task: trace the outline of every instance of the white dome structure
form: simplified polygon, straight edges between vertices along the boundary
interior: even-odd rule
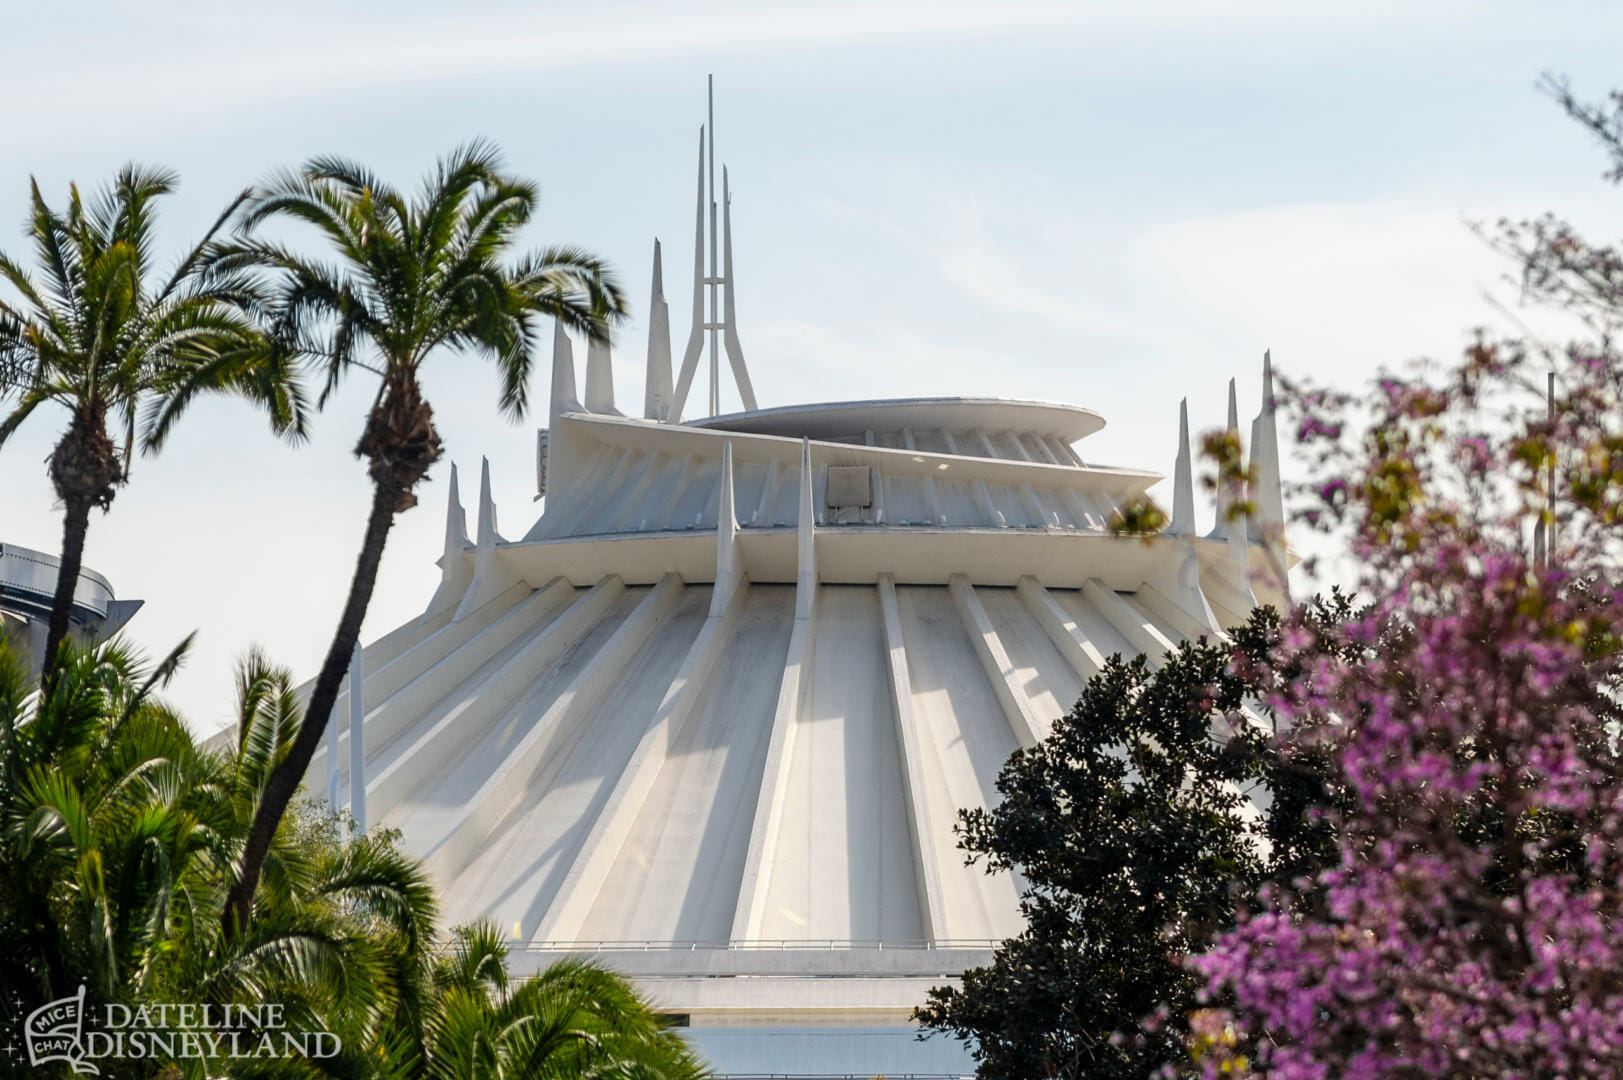
[[[1041,740],[1111,653],[1151,655],[1243,619],[1255,602],[1250,574],[1276,556],[1280,509],[1270,387],[1251,435],[1259,523],[1196,536],[1187,418],[1177,456],[1172,527],[1151,539],[1112,536],[1112,513],[1161,478],[1157,472],[1087,463],[1074,449],[1105,420],[1080,406],[978,398],[875,400],[757,408],[733,320],[730,210],[721,200],[722,268],[705,267],[702,155],[692,336],[675,381],[656,243],[646,399],[640,418],[615,409],[607,346],[588,346],[582,396],[570,339],[554,338],[551,412],[537,458],[545,509],[520,538],[501,536],[485,464],[470,538],[453,468],[439,586],[423,615],[368,645],[310,781],[354,793],[358,817],[399,830],[436,876],[448,920],[492,919],[510,935],[521,966],[585,951],[633,976],[664,1010],[685,1018],[721,1073],[967,1073],[963,1051],[942,1039],[917,1045],[908,1018],[930,987],[988,959],[994,942],[1021,930],[1015,879],[966,866],[952,829],[959,809],[990,804],[998,771],[1012,750]],[[708,336],[713,406],[724,347],[747,412],[682,419]]]

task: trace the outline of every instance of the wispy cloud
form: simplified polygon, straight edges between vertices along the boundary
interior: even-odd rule
[[[58,109],[124,111],[135,108],[218,109],[321,94],[523,72],[607,71],[617,65],[648,59],[858,43],[906,33],[914,40],[966,34],[1009,33],[1081,23],[1089,18],[1089,5],[1025,0],[999,4],[883,0],[801,7],[773,4],[713,7],[690,12],[669,4],[538,6],[448,17],[437,7],[424,16],[377,20],[372,13],[348,18],[327,4],[302,14],[281,10],[283,32],[276,22],[183,24],[172,39],[150,41],[140,62],[31,72],[32,95]],[[243,34],[253,33],[252,49],[243,53]]]
[[[374,11],[321,3],[283,3],[272,14],[254,9],[197,9],[159,29],[114,3],[80,13],[97,31],[87,35],[73,30],[74,65],[63,67],[61,50],[43,46],[65,31],[56,11],[47,7],[14,20],[14,39],[43,47],[12,50],[3,84],[52,109],[21,111],[10,123],[33,124],[32,117],[123,115],[142,110],[214,111],[345,91],[375,93],[391,87],[530,72],[587,72],[601,80],[625,64],[665,58],[771,52],[906,40],[909,48],[944,39],[1077,31],[1094,40],[1154,33],[1192,40],[1228,39],[1255,49],[1285,26],[1318,34],[1390,33],[1397,24],[1412,32],[1472,33],[1485,6],[1523,22],[1525,13],[1503,3],[1469,5],[1453,0],[1421,6],[1388,2],[1336,6],[1285,4],[1272,0],[1136,0],[1132,4],[1076,0],[871,0],[802,4],[725,3],[702,6],[639,2],[558,5],[487,4],[475,9],[398,5],[382,20]]]
[[[1514,268],[1468,228],[1459,207],[1398,202],[1373,201],[1335,204],[1298,204],[1156,225],[1134,239],[1130,269],[1191,327],[1219,325],[1251,335],[1259,342],[1314,350],[1298,362],[1353,378],[1383,365],[1397,365],[1420,354],[1451,356],[1472,326],[1516,333],[1527,323],[1557,336],[1571,327],[1547,310],[1517,310],[1512,321],[1496,305],[1514,309],[1517,295],[1505,276]]]
[[[1091,278],[1106,270],[1109,243],[1093,250],[1073,246],[1082,231],[1081,223],[1051,204],[1036,208],[1013,207],[1001,195],[957,185],[939,176],[904,169],[884,179],[885,196],[865,205],[825,198],[824,212],[857,223],[872,235],[886,239],[902,249],[904,264],[933,272],[963,299],[988,313],[1034,323],[1073,339],[1085,336],[1143,336],[1144,324],[1098,298]],[[902,217],[887,211],[906,207]]]

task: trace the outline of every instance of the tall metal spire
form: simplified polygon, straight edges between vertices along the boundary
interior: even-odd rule
[[[736,332],[731,250],[730,209],[724,168],[722,198],[717,200],[713,76],[709,77],[707,123],[701,129],[695,235],[694,279],[692,326],[668,416],[669,422],[680,422],[708,336],[709,354],[709,383],[706,404],[709,416],[721,411],[719,355],[724,344],[744,409],[753,411],[758,407]],[[706,238],[706,207],[709,214]]]
[[[715,133],[713,75],[707,75],[707,117],[709,202],[709,300],[710,322],[706,324],[709,331],[710,396],[709,415],[719,415],[719,376],[717,338],[719,277],[717,263],[717,214],[715,194]]]

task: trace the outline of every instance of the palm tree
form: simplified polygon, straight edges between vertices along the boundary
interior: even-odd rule
[[[433,993],[425,1023],[419,1074],[439,1080],[497,1080],[608,1075],[683,1080],[705,1075],[684,1042],[644,1004],[622,978],[593,965],[573,960],[556,963],[530,979],[513,980],[507,970],[507,950],[496,927],[486,924],[457,928],[446,954],[433,966]]]
[[[152,670],[118,641],[63,648],[57,674],[43,694],[31,695],[21,657],[0,637],[0,901],[0,989],[8,999],[49,1001],[83,983],[95,1003],[286,1004],[289,1029],[334,1031],[348,1048],[334,1065],[375,1057],[377,1038],[400,1015],[423,1012],[422,982],[395,978],[432,962],[437,905],[422,867],[398,852],[386,836],[341,844],[335,820],[309,811],[287,816],[273,846],[252,925],[243,933],[225,934],[219,913],[265,780],[290,747],[300,719],[290,675],[254,654],[239,668],[239,742],[224,752],[199,748],[182,722],[155,697],[181,661],[189,640]],[[217,1061],[211,1075],[235,1068]]]
[[[247,831],[275,767],[287,758],[302,719],[290,675],[254,653],[239,666],[236,742],[225,750],[203,750],[157,696],[183,659],[187,642],[151,669],[116,640],[83,649],[69,641],[48,691],[33,695],[22,659],[0,634],[0,936],[0,996],[47,1002],[84,983],[94,1004],[283,1004],[285,1027],[292,1032],[328,1031],[340,1037],[338,1056],[322,1059],[212,1060],[207,1075],[377,1077],[398,1080],[502,1080],[509,1077],[615,1076],[689,1080],[702,1074],[691,1053],[620,977],[586,965],[565,962],[526,980],[510,976],[501,937],[488,925],[458,929],[443,943],[437,928],[437,905],[425,871],[382,832],[344,842],[337,818],[308,803],[285,816],[267,860],[249,925],[227,929],[219,915]],[[203,1075],[202,1063],[190,1059],[185,1075]]]
[[[290,676],[254,655],[240,669],[240,743],[227,753],[199,749],[181,720],[155,697],[184,657],[189,639],[151,670],[120,642],[64,647],[57,675],[42,694],[31,695],[20,657],[0,639],[0,903],[0,989],[47,1001],[83,982],[98,1001],[137,1004],[145,1001],[250,1002],[285,992],[318,1021],[356,1026],[356,1018],[399,1007],[388,972],[389,941],[398,938],[414,958],[426,957],[435,933],[436,904],[421,869],[386,842],[336,843],[337,828],[313,814],[290,815],[273,846],[255,922],[248,933],[225,936],[218,915],[265,777],[288,749],[299,718]]]
[[[274,179],[245,204],[241,239],[216,253],[212,266],[223,275],[265,268],[278,277],[281,291],[273,312],[273,333],[288,346],[317,356],[326,374],[322,402],[355,366],[381,376],[355,454],[366,460],[374,495],[346,604],[309,698],[306,725],[266,785],[224,917],[245,923],[268,845],[319,743],[367,610],[388,533],[396,515],[416,504],[415,489],[441,454],[441,444],[418,379],[422,363],[439,352],[473,353],[495,361],[501,382],[500,409],[515,420],[525,413],[532,345],[541,319],[549,316],[601,340],[625,310],[621,291],[602,261],[573,247],[550,247],[511,262],[506,258],[539,201],[535,185],[507,176],[496,148],[476,141],[443,159],[415,197],[404,196],[355,162],[321,157]],[[311,259],[253,233],[263,221],[287,217],[313,226],[330,247],[333,261]]]
[[[34,182],[27,230],[38,265],[38,278],[17,261],[0,252],[0,274],[21,297],[17,304],[0,300],[0,369],[18,400],[0,422],[1,446],[40,405],[54,401],[69,410],[69,423],[48,461],[53,487],[65,510],[61,558],[45,643],[45,662],[49,669],[67,632],[92,508],[109,509],[118,487],[128,482],[142,413],[149,410],[141,444],[154,453],[180,414],[200,392],[221,391],[243,395],[264,407],[276,432],[302,437],[305,409],[286,359],[257,328],[255,314],[262,301],[250,275],[212,275],[206,282],[202,273],[214,236],[249,193],[240,194],[166,277],[154,270],[155,203],[178,183],[172,172],[129,165],[87,206],[73,185],[65,213],[51,209]]]

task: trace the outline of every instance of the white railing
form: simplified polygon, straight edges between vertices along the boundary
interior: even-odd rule
[[[959,949],[991,949],[1001,944],[1001,939],[762,939],[729,941],[725,940],[652,940],[597,940],[518,942],[509,944],[509,950],[523,952],[546,952],[713,951],[774,951],[811,950],[824,951],[857,950],[933,951]]]
[[[875,1080],[875,1074],[869,1073],[852,1074],[812,1073],[720,1073],[714,1074],[716,1080]],[[954,1073],[885,1073],[882,1080],[973,1080],[967,1075]]]

